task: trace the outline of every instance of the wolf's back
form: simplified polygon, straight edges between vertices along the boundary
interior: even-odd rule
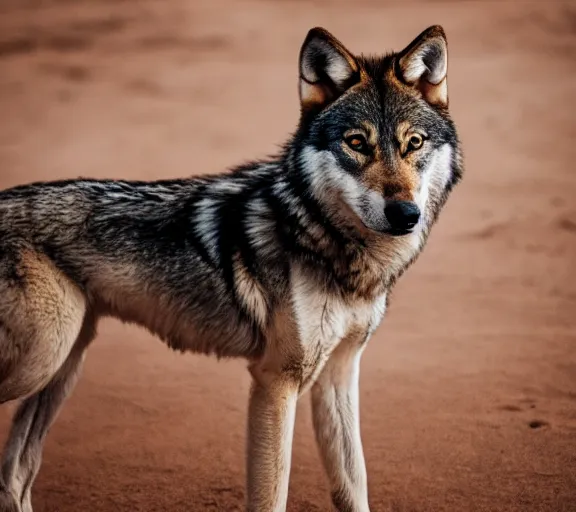
[[[0,191],[0,231],[5,239],[13,237],[31,241],[40,241],[59,235],[69,235],[74,229],[82,224],[87,210],[87,201],[76,184],[70,182],[53,183],[38,183],[20,186]]]

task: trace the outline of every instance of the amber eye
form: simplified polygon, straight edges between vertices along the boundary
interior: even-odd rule
[[[424,138],[419,134],[416,133],[411,135],[408,141],[408,151],[412,151],[417,150],[421,148],[424,142]]]
[[[352,150],[363,153],[367,153],[369,149],[367,142],[364,136],[360,134],[355,134],[350,136],[349,136],[344,139],[346,143]]]

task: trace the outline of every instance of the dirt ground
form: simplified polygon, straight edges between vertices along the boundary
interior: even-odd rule
[[[83,176],[151,179],[211,172],[273,151],[294,127],[298,117],[297,54],[307,30],[317,24],[330,29],[354,51],[375,52],[401,48],[428,25],[441,23],[446,29],[450,46],[450,105],[464,144],[468,172],[449,202],[422,257],[397,286],[388,317],[370,343],[362,364],[361,393],[362,430],[369,474],[371,503],[373,511],[576,511],[576,205],[576,129],[574,103],[576,88],[576,3],[550,0],[459,1],[455,0],[255,1],[0,0],[0,188],[32,180]],[[243,364],[173,353],[142,330],[105,321],[90,352],[82,379],[50,434],[34,497],[36,512],[241,511],[244,498],[244,441],[249,378]],[[289,502],[289,511],[329,510],[328,490],[313,441],[308,397],[304,397],[298,411]],[[13,407],[0,410],[0,433],[5,434]]]

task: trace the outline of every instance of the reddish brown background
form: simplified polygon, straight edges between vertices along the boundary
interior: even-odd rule
[[[365,353],[361,386],[362,425],[373,511],[576,511],[576,288],[574,266],[576,251],[576,135],[574,97],[576,89],[576,8],[574,2],[547,1],[263,1],[50,1],[0,0],[0,187],[41,179],[83,176],[153,179],[209,172],[273,151],[297,121],[297,53],[308,28],[323,24],[355,51],[376,52],[402,47],[429,24],[443,23],[449,37],[451,106],[465,145],[468,173],[446,208],[423,256],[397,287],[388,317]],[[227,511],[243,509],[245,408],[249,383],[243,364],[172,353],[142,330],[106,321],[89,355],[82,380],[49,436],[34,499],[35,511]],[[298,412],[289,503],[289,511],[329,510],[328,492],[313,442],[308,397],[304,397]],[[12,407],[0,410],[1,431],[5,433]]]

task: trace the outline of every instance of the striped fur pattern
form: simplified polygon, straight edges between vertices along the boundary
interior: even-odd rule
[[[463,172],[459,142],[447,109],[445,34],[440,27],[430,27],[402,52],[378,58],[355,56],[324,29],[311,29],[300,54],[301,123],[279,154],[214,176],[147,182],[82,179],[24,185],[0,192],[0,402],[24,398],[15,419],[3,458],[0,486],[0,511],[31,512],[30,489],[40,463],[42,439],[77,377],[86,346],[92,341],[99,317],[110,316],[146,327],[174,350],[248,359],[253,381],[249,410],[247,510],[280,511],[286,507],[292,433],[297,398],[311,386],[316,437],[330,483],[335,507],[341,511],[369,511],[358,415],[359,362],[365,343],[382,319],[393,284],[420,253],[446,199]]]

